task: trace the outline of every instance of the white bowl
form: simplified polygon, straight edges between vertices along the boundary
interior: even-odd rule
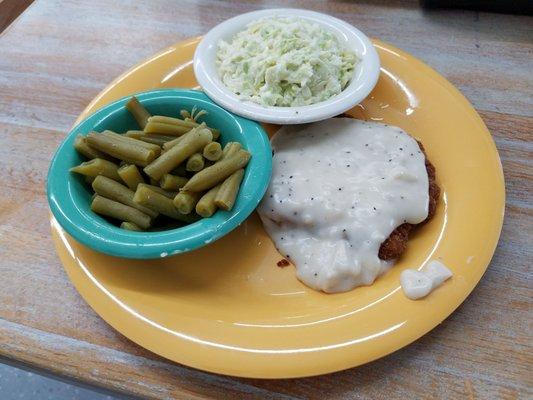
[[[205,92],[214,102],[236,114],[253,120],[278,124],[296,124],[312,122],[326,119],[345,112],[363,100],[372,90],[376,84],[379,76],[380,64],[378,55],[369,38],[353,26],[343,21],[325,14],[299,9],[269,9],[243,14],[225,21],[212,29],[206,34],[196,49],[194,60],[194,70],[197,80]],[[253,102],[240,100],[219,78],[215,62],[219,40],[229,41],[238,32],[245,29],[246,25],[261,18],[270,16],[289,16],[303,18],[322,25],[337,36],[341,43],[358,55],[359,61],[354,72],[354,76],[348,86],[340,93],[325,101],[306,106],[290,107],[263,106]]]

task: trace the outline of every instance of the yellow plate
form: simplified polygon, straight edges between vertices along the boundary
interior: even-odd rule
[[[326,373],[360,365],[390,353],[414,341],[444,320],[471,292],[488,266],[499,237],[504,213],[504,180],[497,150],[483,122],[467,100],[446,80],[420,61],[389,45],[375,41],[383,66],[379,82],[370,96],[350,113],[357,117],[397,125],[421,140],[437,170],[437,178],[443,192],[435,219],[415,232],[409,243],[408,249],[398,264],[369,287],[361,287],[347,293],[328,295],[310,290],[296,279],[293,267],[281,268],[275,266],[280,257],[255,214],[228,236],[209,246],[181,256],[150,261],[133,261],[99,254],[75,242],[52,219],[52,231],[58,253],[70,278],[83,297],[104,320],[134,342],[168,359],[207,371],[239,376],[269,378],[299,377]],[[172,46],[123,74],[101,93],[81,115],[80,119],[107,103],[134,92],[161,87],[196,87],[191,60],[199,38]],[[441,257],[455,276],[422,301],[411,301],[404,296],[399,285],[399,273],[406,268],[420,268],[424,261]]]

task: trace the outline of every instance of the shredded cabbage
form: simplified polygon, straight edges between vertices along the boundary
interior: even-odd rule
[[[317,24],[301,18],[285,17],[268,17],[248,24],[246,29],[236,34],[230,42],[219,41],[216,61],[219,76],[223,83],[241,99],[267,106],[300,106],[314,104],[328,99],[338,94],[347,86],[351,79],[358,60],[357,55],[343,47],[335,35]]]

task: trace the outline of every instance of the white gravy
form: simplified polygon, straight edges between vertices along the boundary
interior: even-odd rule
[[[399,128],[382,124],[346,118],[334,118],[313,124],[282,127],[273,138],[273,173],[269,188],[258,210],[264,225],[279,251],[296,266],[298,278],[312,288],[330,293],[347,291],[361,285],[369,285],[392,264],[378,258],[380,245],[396,227],[405,222],[414,224],[422,222],[428,215],[428,180],[424,155],[413,138]]]
[[[400,283],[405,294],[409,299],[416,300],[426,296],[448,279],[454,274],[442,263],[434,259],[427,264],[419,271],[411,269],[404,270],[400,275]]]

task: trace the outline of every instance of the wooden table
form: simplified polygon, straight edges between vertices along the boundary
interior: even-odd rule
[[[180,1],[38,0],[0,36],[0,291],[0,357],[49,373],[132,395],[151,398],[353,398],[364,399],[451,398],[515,399],[533,397],[531,301],[532,221],[533,19],[529,17],[455,11],[423,12],[416,2],[285,1],[259,2]],[[262,7],[267,3],[316,9],[346,19],[370,35],[391,43],[423,59],[455,84],[474,104],[490,129],[500,152],[507,185],[507,211],[500,243],[489,269],[476,289],[460,308],[436,329],[415,343],[387,357],[364,366],[326,376],[289,380],[259,380],[231,378],[197,371],[167,361],[135,345],[108,326],[85,304],[69,281],[55,253],[50,236],[49,213],[44,190],[49,159],[79,113],[100,90],[125,69],[176,41],[203,33],[216,24],[232,16]]]

